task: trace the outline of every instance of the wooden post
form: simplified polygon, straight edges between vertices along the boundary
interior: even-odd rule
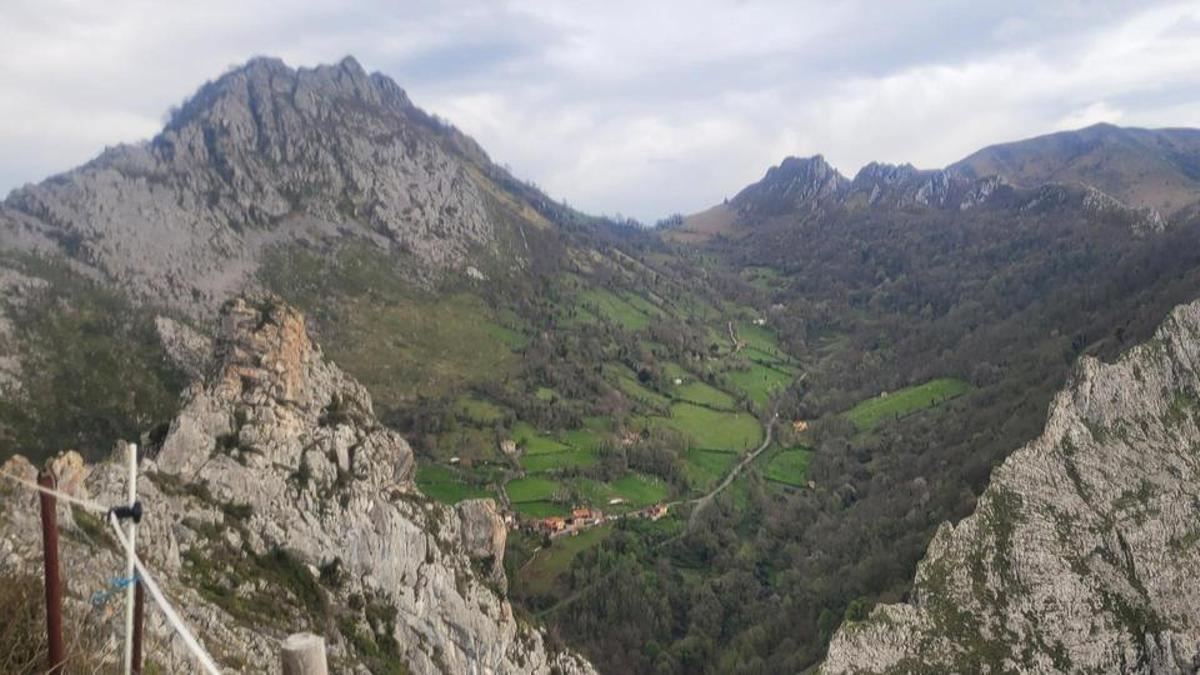
[[[142,656],[142,639],[144,619],[144,588],[140,580],[135,583],[136,587],[135,592],[133,638],[133,652],[132,671],[133,675],[141,675],[143,659]]]
[[[281,654],[283,675],[328,675],[326,659],[325,642],[323,637],[310,633],[297,633],[289,636],[282,644]]]
[[[48,647],[48,675],[61,675],[64,669],[65,653],[63,638],[61,604],[62,589],[58,553],[58,535],[56,505],[56,498],[52,495],[41,491],[40,497],[44,558],[44,568]],[[43,470],[38,477],[38,485],[55,490],[56,482],[52,474]]]

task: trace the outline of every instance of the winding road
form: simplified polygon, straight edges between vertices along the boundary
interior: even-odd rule
[[[761,445],[751,452],[746,454],[730,471],[719,484],[706,494],[690,500],[684,500],[670,504],[669,506],[688,504],[695,504],[689,517],[688,530],[693,530],[699,514],[708,506],[717,495],[731,484],[745,467],[756,460],[758,456],[771,445],[773,438],[773,426],[778,417],[778,401],[773,407],[771,416],[764,424],[764,439]]]

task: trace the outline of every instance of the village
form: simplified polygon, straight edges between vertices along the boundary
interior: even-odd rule
[[[664,502],[649,507],[618,514],[604,514],[600,509],[588,507],[578,507],[571,510],[570,516],[553,516],[541,518],[523,518],[514,512],[506,513],[505,520],[510,529],[521,529],[533,533],[545,534],[552,538],[563,536],[574,536],[587,529],[626,518],[640,518],[656,521],[668,514],[669,505]],[[624,500],[614,499],[612,505],[620,505]]]

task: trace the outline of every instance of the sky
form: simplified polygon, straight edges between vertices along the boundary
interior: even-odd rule
[[[352,55],[366,68],[393,77],[419,106],[446,119],[477,139],[493,158],[554,196],[588,212],[637,218],[648,223],[673,213],[694,213],[731,196],[786,156],[821,154],[848,177],[871,160],[941,168],[986,145],[1102,122],[1145,127],[1200,126],[1200,2],[1004,0],[900,2],[718,2],[713,0],[394,2],[235,0],[172,2],[140,0],[3,0],[0,17],[0,194],[84,163],[109,145],[150,139],[161,127],[167,111],[209,80],[256,55],[278,56],[291,66],[312,66]]]

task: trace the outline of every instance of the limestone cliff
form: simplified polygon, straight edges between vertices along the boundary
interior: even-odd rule
[[[902,672],[1086,672],[1193,673],[1200,669],[1200,301],[1176,308],[1149,342],[1131,350],[1111,365],[1084,358],[1069,386],[1054,399],[1044,434],[1010,456],[995,472],[973,515],[956,525],[943,524],[918,568],[910,603],[876,607],[864,621],[846,623],[834,637],[822,670],[827,673]]]
[[[298,312],[273,300],[250,302],[238,299],[223,307],[214,358],[205,378],[186,391],[183,408],[161,443],[142,460],[141,496],[147,511],[139,539],[143,556],[159,575],[181,611],[224,667],[241,672],[270,672],[278,668],[277,641],[290,631],[311,630],[328,637],[334,672],[393,672],[397,663],[417,673],[591,672],[591,667],[577,656],[549,651],[540,632],[516,619],[503,595],[505,530],[492,501],[480,500],[449,508],[427,499],[412,485],[413,454],[401,436],[375,422],[371,400],[363,387],[323,359]],[[76,604],[121,570],[120,559],[102,527],[82,512],[62,509],[65,529],[63,560],[70,572],[68,590]],[[5,484],[0,487],[0,569],[35,569],[41,556],[34,498]],[[121,502],[124,469],[113,461],[86,467],[73,452],[55,463],[62,487],[109,504]],[[169,672],[189,672],[189,658],[156,616],[150,622],[152,658]],[[34,468],[18,456],[4,470],[32,477]],[[112,621],[111,615],[96,614],[95,621]]]
[[[534,209],[551,207],[542,195],[517,183],[470,139],[415,107],[397,84],[381,74],[368,74],[353,58],[309,69],[292,69],[277,59],[256,58],[200,88],[171,118],[164,130],[149,142],[115,146],[82,167],[17,190],[0,204],[0,251],[31,251],[66,255],[82,271],[153,302],[195,316],[209,317],[222,301],[252,285],[262,257],[272,246],[296,241],[323,244],[355,237],[394,253],[398,264],[420,282],[448,272],[463,273],[499,260],[506,268],[523,266],[528,252],[520,230],[544,226],[548,221]]]

